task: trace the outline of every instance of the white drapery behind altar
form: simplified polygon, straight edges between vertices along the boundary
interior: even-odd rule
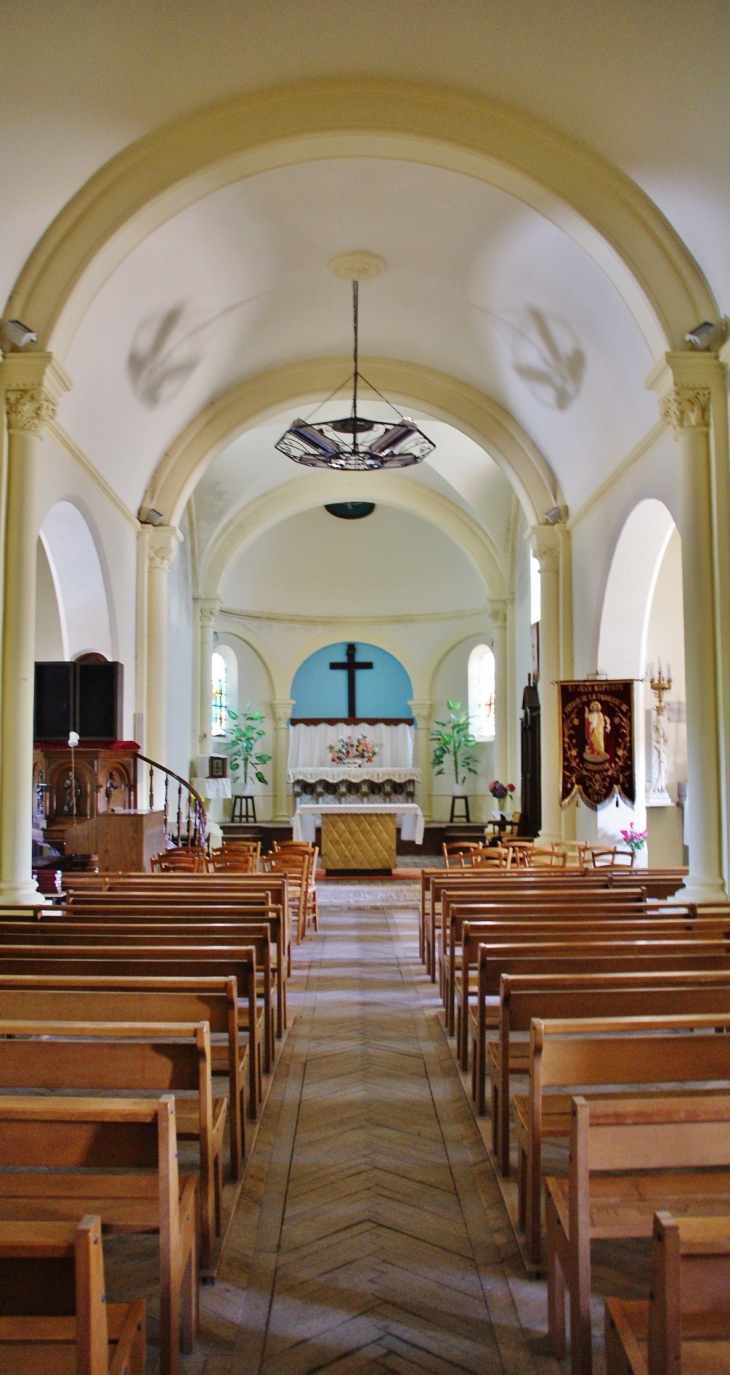
[[[412,768],[414,728],[406,724],[390,725],[380,722],[375,725],[349,726],[343,722],[332,725],[295,725],[289,727],[288,770],[305,767],[326,766],[330,764],[329,744],[350,736],[355,739],[362,734],[381,746],[373,764],[377,768]]]

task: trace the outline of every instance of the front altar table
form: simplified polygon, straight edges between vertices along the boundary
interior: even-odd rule
[[[322,822],[322,864],[326,870],[393,870],[396,866],[396,826],[400,826],[402,838],[422,844],[425,823],[419,806],[407,803],[385,804],[362,804],[343,803],[330,805],[300,805],[292,818],[293,839],[314,842],[318,821]]]

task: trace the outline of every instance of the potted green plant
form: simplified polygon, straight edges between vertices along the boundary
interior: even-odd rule
[[[258,742],[265,736],[264,713],[260,710],[253,711],[249,700],[244,711],[237,713],[228,708],[228,716],[234,724],[229,727],[225,743],[231,770],[236,784],[242,782],[244,795],[249,794],[255,780],[267,786],[267,781],[261,767],[271,760],[271,755],[257,751]]]
[[[431,740],[435,747],[432,760],[432,767],[436,775],[444,775],[446,759],[450,760],[454,773],[453,791],[457,792],[464,787],[467,773],[476,774],[473,757],[469,752],[477,743],[469,728],[468,713],[461,710],[461,703],[447,700],[448,721],[435,721],[436,728],[431,732]]]

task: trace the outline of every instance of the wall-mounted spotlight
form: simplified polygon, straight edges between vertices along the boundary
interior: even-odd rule
[[[28,344],[37,342],[38,336],[34,331],[17,319],[8,319],[3,322],[3,331],[7,338],[18,348],[25,348]]]
[[[156,527],[164,523],[164,515],[154,508],[148,508],[144,515],[140,514],[139,518],[141,523],[151,525]]]
[[[723,320],[719,322],[704,321],[687,333],[684,338],[695,350],[705,351],[724,340],[727,332],[727,322]]]
[[[544,513],[544,519],[547,524],[554,525],[562,521],[562,512],[560,507],[556,505]]]

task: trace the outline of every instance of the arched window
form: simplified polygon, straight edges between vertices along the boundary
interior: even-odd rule
[[[468,664],[468,711],[471,732],[477,741],[487,741],[495,739],[495,661],[492,649],[487,644],[481,644],[474,647],[470,654]]]
[[[214,652],[211,660],[212,682],[212,736],[225,736],[228,721],[227,666],[225,658],[218,652]]]

